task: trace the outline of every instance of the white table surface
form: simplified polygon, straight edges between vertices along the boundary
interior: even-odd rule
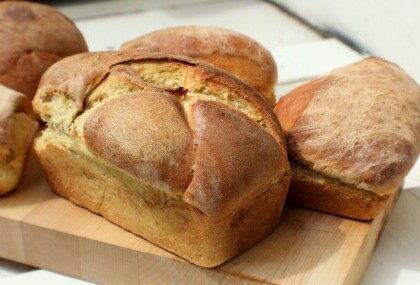
[[[230,28],[252,37],[267,47],[273,53],[279,69],[279,81],[276,87],[277,97],[306,81],[324,74],[333,69],[359,60],[362,56],[335,39],[327,39],[268,2],[255,0],[217,1],[195,0],[180,0],[176,1],[162,0],[157,1],[145,0],[140,1],[130,0],[105,0],[103,1],[70,1],[60,5],[52,1],[48,4],[57,6],[72,18],[85,36],[91,51],[117,49],[123,42],[154,30],[171,26],[186,25],[209,25]],[[420,192],[420,160],[407,176],[402,194],[377,246],[370,264],[362,281],[362,285],[385,284],[420,284],[420,225]],[[0,284],[90,284],[85,282],[44,270],[35,269],[27,266],[0,259]]]

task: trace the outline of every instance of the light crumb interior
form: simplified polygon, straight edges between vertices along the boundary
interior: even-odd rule
[[[259,112],[248,102],[239,95],[233,90],[225,86],[202,80],[199,75],[195,74],[192,66],[187,66],[183,64],[174,62],[166,63],[149,62],[139,64],[135,63],[130,66],[135,69],[143,80],[150,83],[170,88],[182,88],[187,91],[185,95],[178,97],[185,109],[195,102],[200,100],[205,101],[216,101],[229,106],[243,113],[255,121],[260,123],[265,128],[264,120]]]
[[[42,95],[43,111],[40,115],[43,121],[47,121],[48,127],[62,133],[68,134],[70,130],[70,127],[72,124],[79,111],[77,104],[66,94],[60,93],[49,93]]]

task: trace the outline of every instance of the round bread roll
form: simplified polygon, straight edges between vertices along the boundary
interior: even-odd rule
[[[153,32],[123,44],[120,50],[135,50],[147,52],[159,52],[183,55],[203,60],[225,70],[241,79],[246,83],[261,93],[271,106],[274,106],[275,102],[274,86],[277,81],[277,69],[276,64],[270,52],[260,44],[254,40],[242,34],[227,29],[214,27],[186,26],[188,27],[175,27]]]
[[[45,70],[56,61],[67,56],[78,53],[87,51],[87,46],[82,35],[73,22],[57,10],[51,7],[35,3],[27,2],[2,1],[0,4],[0,21],[1,25],[0,32],[0,71],[0,83],[24,94],[30,99],[34,96],[40,79]]]
[[[44,74],[33,102],[35,110],[49,126],[35,144],[35,148],[53,189],[60,195],[103,216],[124,228],[196,264],[207,267],[219,265],[258,242],[274,230],[278,223],[290,180],[290,171],[281,129],[272,109],[256,91],[235,77],[206,63],[187,57],[154,53],[145,54],[134,51],[81,54],[64,59],[54,65]]]

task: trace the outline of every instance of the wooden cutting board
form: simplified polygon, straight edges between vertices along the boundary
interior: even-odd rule
[[[370,223],[357,221],[295,207],[286,206],[278,229],[266,239],[241,255],[214,269],[206,269],[195,266],[107,221],[101,217],[75,205],[51,192],[44,178],[34,154],[31,154],[23,181],[16,191],[0,199],[0,257],[57,272],[97,283],[116,284],[320,284],[358,284],[367,265],[389,214],[398,196],[393,197],[382,214]]]

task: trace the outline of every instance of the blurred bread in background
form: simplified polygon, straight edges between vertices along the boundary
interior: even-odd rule
[[[241,79],[260,93],[272,107],[275,103],[274,85],[277,83],[277,66],[270,52],[260,44],[254,40],[240,33],[223,28],[198,26],[186,26],[184,27],[174,27],[153,32],[139,37],[125,43],[121,46],[121,50],[128,50],[132,49],[147,52],[163,52],[163,53],[184,55],[205,61],[225,70]]]
[[[42,4],[23,1],[2,1],[0,4],[0,21],[1,25],[0,32],[0,83],[24,94],[30,99],[34,96],[40,79],[45,70],[51,65],[62,58],[74,54],[87,51],[88,47],[81,33],[72,21],[56,9]]]

